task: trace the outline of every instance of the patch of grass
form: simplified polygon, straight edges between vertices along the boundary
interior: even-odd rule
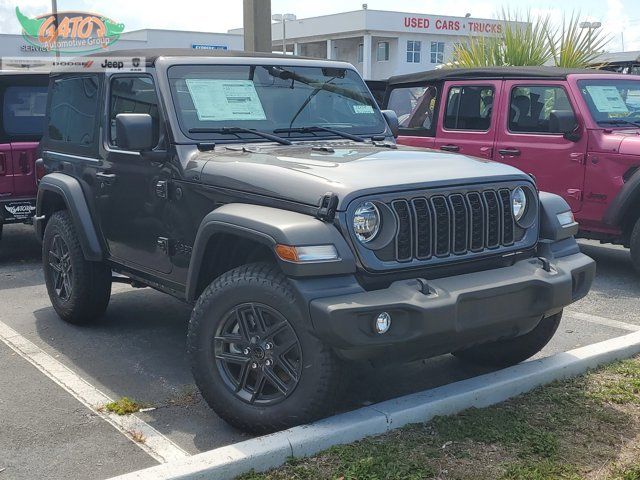
[[[137,412],[145,406],[139,403],[134,401],[127,397],[123,397],[116,401],[108,403],[103,407],[108,411],[114,413],[118,415],[127,415],[132,414]]]
[[[138,443],[143,443],[147,440],[146,439],[142,432],[135,430],[133,430],[128,432],[131,436],[134,441]]]
[[[401,480],[426,479],[449,480],[601,480],[640,480],[640,463],[614,470],[612,465],[625,465],[638,459],[636,450],[640,451],[640,357],[615,364],[572,380],[556,382],[496,406],[480,409],[471,409],[449,417],[437,417],[426,424],[409,426],[375,438],[370,438],[348,445],[334,447],[311,458],[290,460],[285,466],[266,473],[250,473],[240,478],[244,480]]]
[[[535,461],[530,461],[505,465],[506,471],[500,480],[579,480],[583,477],[579,475],[579,471],[575,466],[553,461],[546,460],[541,462]]]

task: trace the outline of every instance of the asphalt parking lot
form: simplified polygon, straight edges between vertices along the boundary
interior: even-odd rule
[[[7,226],[0,244],[0,322],[18,337],[30,342],[76,374],[92,387],[115,399],[127,396],[156,409],[140,414],[141,418],[171,443],[189,455],[241,441],[250,437],[227,425],[210,410],[195,389],[185,356],[185,338],[190,308],[172,298],[149,289],[137,289],[115,284],[110,306],[105,317],[90,327],[77,327],[62,323],[50,306],[39,263],[40,247],[29,226]],[[157,464],[156,460],[4,343],[0,343],[0,479],[67,478],[102,479]],[[621,248],[582,241],[583,251],[597,260],[598,274],[592,292],[566,313],[557,335],[540,355],[544,356],[622,335],[640,329],[640,277],[633,271],[628,252]],[[352,374],[353,379],[343,407],[347,409],[467,378],[487,371],[464,365],[451,356],[443,356],[431,360],[404,365],[383,367],[359,366]]]

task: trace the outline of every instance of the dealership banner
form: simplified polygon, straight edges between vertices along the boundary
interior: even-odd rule
[[[57,72],[105,72],[109,73],[120,72],[141,72],[145,71],[146,61],[145,57],[127,57],[93,56],[64,57],[4,57],[0,58],[0,71],[14,71],[44,73]]]

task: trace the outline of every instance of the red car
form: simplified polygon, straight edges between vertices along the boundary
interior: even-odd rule
[[[400,131],[399,143],[466,154],[512,165],[535,177],[539,189],[561,195],[569,203],[580,226],[580,236],[630,247],[635,268],[640,269],[640,77],[589,70],[565,70],[554,68],[513,67],[509,68],[445,69],[394,77],[389,80],[382,108],[393,109],[399,117]]]
[[[36,165],[36,150],[44,129],[47,94],[48,74],[31,74],[1,73],[0,78],[0,239],[4,224],[19,223],[30,223],[36,208],[35,200],[37,189],[37,181],[42,172],[38,173]]]

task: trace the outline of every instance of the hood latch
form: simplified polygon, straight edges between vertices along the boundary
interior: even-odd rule
[[[332,192],[328,192],[321,198],[320,205],[316,214],[316,217],[322,221],[329,222],[334,220],[339,200],[337,195]]]

